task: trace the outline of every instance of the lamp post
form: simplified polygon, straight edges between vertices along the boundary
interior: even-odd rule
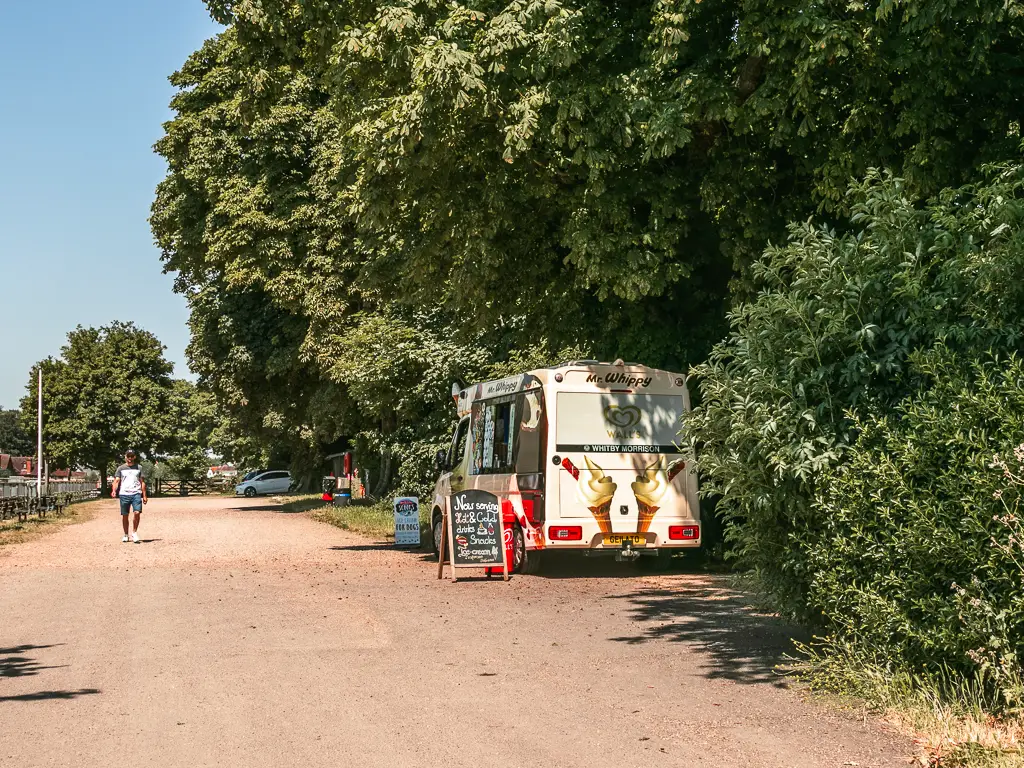
[[[36,465],[37,473],[37,498],[42,498],[42,426],[43,422],[42,411],[42,369],[40,365],[38,372],[38,394],[37,417],[37,461]]]

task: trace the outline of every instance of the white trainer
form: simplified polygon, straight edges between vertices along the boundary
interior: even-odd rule
[[[140,540],[137,534],[133,532],[132,537],[134,543],[139,544]]]
[[[125,534],[122,539],[122,543],[127,543],[129,540],[129,536],[126,534]]]

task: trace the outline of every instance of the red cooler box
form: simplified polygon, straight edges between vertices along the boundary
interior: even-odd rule
[[[502,514],[504,530],[504,544],[506,561],[508,565],[509,573],[513,573],[514,555],[514,544],[513,527],[516,523],[515,513],[511,502],[507,499],[502,499]],[[499,567],[489,567],[484,570],[488,576],[497,575],[499,576],[503,575],[503,568]]]

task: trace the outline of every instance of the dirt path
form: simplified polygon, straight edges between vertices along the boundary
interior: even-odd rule
[[[0,549],[0,764],[14,766],[437,766],[760,766],[905,766],[909,742],[803,701],[771,672],[789,638],[786,627],[748,613],[718,579],[702,576],[637,577],[627,566],[587,565],[581,578],[565,568],[549,577],[519,577],[510,582],[436,582],[436,567],[419,554],[400,552],[297,515],[276,512],[269,503],[222,499],[152,501],[143,517],[142,545],[122,544],[116,510],[36,541]]]

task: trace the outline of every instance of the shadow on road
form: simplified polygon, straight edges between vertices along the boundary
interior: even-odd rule
[[[537,576],[542,579],[559,579],[604,578],[623,579],[645,577],[651,575],[634,563],[615,561],[614,557],[608,555],[598,556],[587,556],[577,552],[557,552],[555,553],[545,553],[542,570]]]
[[[75,691],[42,691],[34,693],[8,696],[0,696],[0,703],[19,701],[25,702],[51,700],[68,699],[73,699],[80,696],[98,694],[102,691],[98,689],[90,688],[85,688]]]
[[[283,514],[299,514],[304,511],[309,510],[286,510],[282,504],[269,504],[265,505],[249,506],[227,507],[224,511],[252,511],[275,512]]]
[[[332,546],[327,549],[334,551],[351,551],[355,552],[370,551],[391,551],[389,550],[402,551],[392,543],[376,543],[374,544],[336,546]]]
[[[710,576],[661,577],[659,587],[610,598],[630,603],[631,618],[641,625],[639,634],[611,638],[617,642],[636,644],[657,641],[689,643],[698,647],[710,659],[705,675],[710,679],[719,679],[748,684],[770,684],[781,687],[785,685],[785,677],[775,669],[794,651],[794,641],[806,642],[811,638],[808,633],[773,616],[756,613],[742,593],[727,586],[721,578]]]
[[[58,668],[68,665],[59,665],[45,666],[26,655],[30,651],[55,647],[63,644],[35,645],[28,644],[6,648],[0,648],[0,678],[27,677],[37,675],[42,670]]]
[[[544,559],[541,573],[534,575],[511,574],[517,578],[532,579],[612,579],[649,578],[653,573],[643,570],[634,563],[617,562],[610,556],[587,556],[578,552],[558,552]],[[672,564],[671,573],[704,573],[699,567],[680,559]],[[420,562],[437,565],[437,555],[428,549],[411,549],[405,550],[417,555]],[[354,546],[352,547],[332,547],[332,549],[373,549],[377,546]],[[379,545],[381,549],[395,549],[394,544]]]
[[[0,678],[13,678],[34,676],[45,670],[60,668],[69,665],[42,665],[28,655],[31,651],[47,649],[65,645],[62,643],[41,645],[29,644],[0,648]],[[0,703],[19,701],[29,702],[56,699],[73,699],[83,695],[99,694],[101,690],[93,688],[85,688],[75,691],[59,691],[55,690],[16,695],[0,696]]]

